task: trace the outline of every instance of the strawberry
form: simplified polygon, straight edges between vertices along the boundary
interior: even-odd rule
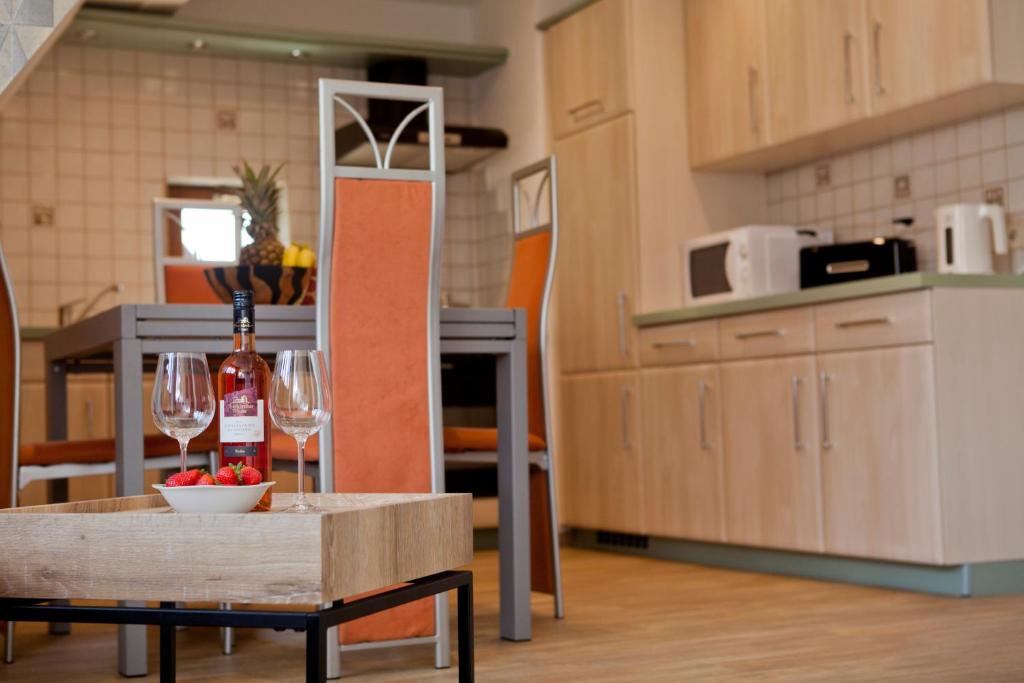
[[[239,473],[240,475],[241,463],[233,465],[226,465],[220,468],[216,473],[215,478],[220,485],[231,486],[238,486],[240,480]]]
[[[192,469],[185,473],[188,475],[188,485],[192,486],[196,485],[202,475],[205,474],[205,470],[196,469]]]
[[[248,466],[243,466],[240,471],[240,477],[242,485],[250,486],[260,484],[262,481],[262,474],[255,468]]]
[[[165,486],[170,487],[175,487],[190,486],[194,485],[191,480],[191,476],[189,472],[179,472],[168,477],[165,483]]]
[[[212,475],[204,472],[199,478],[196,484],[198,486],[212,486],[217,484],[217,482]]]

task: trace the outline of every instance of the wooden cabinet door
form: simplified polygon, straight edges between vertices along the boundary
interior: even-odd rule
[[[825,550],[831,553],[934,563],[941,560],[933,359],[931,346],[912,346],[887,349],[821,355],[818,360],[822,386],[822,456]]]
[[[104,378],[90,377],[71,377],[68,383],[68,439],[73,440],[108,438],[113,436],[113,413],[112,408],[113,400],[112,391],[109,381]],[[149,413],[147,400],[143,414],[147,418]]]
[[[566,523],[571,526],[643,534],[644,526],[641,481],[641,438],[639,414],[640,406],[636,373],[609,373],[597,375],[566,378],[562,385],[562,452],[558,454],[564,466],[566,500],[564,504]]]
[[[635,329],[631,320],[636,288],[636,217],[635,153],[632,115],[626,115],[559,141],[554,145],[559,167],[559,243],[556,269],[557,331],[561,369],[566,373],[635,367]]]
[[[766,84],[764,62],[764,0],[689,0],[686,4],[686,56],[690,161],[696,167],[758,148],[771,140],[766,113]]]
[[[988,0],[868,0],[868,67],[873,111],[880,113],[935,99],[988,79],[992,71],[989,34]]]
[[[766,18],[767,64],[767,88],[770,95],[770,122],[773,142],[781,142],[842,125],[850,121],[865,117],[868,113],[868,96],[863,65],[866,45],[865,0],[771,0]]]
[[[720,429],[719,374],[715,364],[669,369],[646,370],[641,373],[641,387],[644,493],[647,532],[654,535],[717,541],[724,541],[724,518],[722,506],[722,445]]]
[[[626,0],[600,0],[551,27],[545,35],[548,93],[553,136],[557,139],[625,112],[630,109],[630,52],[629,48],[630,18]]]
[[[726,539],[732,543],[812,551],[821,551],[820,465],[817,438],[815,364],[812,355],[762,360],[724,363],[720,366],[726,509]]]

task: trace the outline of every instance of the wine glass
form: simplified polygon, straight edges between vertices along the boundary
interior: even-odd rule
[[[206,356],[202,353],[190,353],[175,352],[159,354],[151,405],[154,422],[163,433],[179,441],[181,473],[187,470],[187,445],[190,440],[204,431],[212,421],[216,408],[216,403]]]
[[[279,429],[293,437],[297,445],[298,467],[298,491],[295,503],[284,511],[288,512],[320,512],[320,508],[308,502],[304,490],[304,450],[307,439],[321,429],[330,418],[332,407],[330,382],[323,354],[319,351],[296,350],[277,353],[270,392],[270,411],[272,419]],[[322,453],[320,457],[328,457]]]

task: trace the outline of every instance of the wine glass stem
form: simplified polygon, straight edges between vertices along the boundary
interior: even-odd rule
[[[304,454],[306,438],[296,438],[298,457],[297,470],[298,480],[298,494],[297,498],[300,502],[305,500],[304,483],[305,482],[304,467],[305,459]]]
[[[180,457],[180,472],[187,472],[187,447],[189,440],[187,439],[179,439]]]

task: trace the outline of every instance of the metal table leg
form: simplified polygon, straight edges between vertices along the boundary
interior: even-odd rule
[[[512,340],[510,353],[496,356],[496,369],[498,448],[499,536],[500,622],[500,634],[503,639],[518,641],[532,639],[530,595],[529,472],[527,436],[526,329],[525,310],[516,309],[516,338]]]
[[[54,362],[50,366],[45,378],[45,389],[47,405],[46,421],[48,441],[62,441],[68,439],[67,416],[67,373],[65,364],[61,362]],[[67,479],[55,479],[47,482],[47,502],[52,503],[68,502],[69,498],[69,483]],[[55,635],[65,635],[71,633],[71,625],[67,623],[50,623],[49,632]]]
[[[475,674],[474,645],[473,600],[472,576],[469,582],[457,588],[457,616],[459,683],[473,683]]]
[[[327,679],[327,641],[326,637],[327,631],[323,622],[318,614],[311,614],[306,617],[306,683],[324,683]]]
[[[176,675],[176,628],[174,624],[163,624],[159,626],[160,640],[160,683],[175,683]],[[161,609],[168,609],[176,607],[174,602],[160,602]]]
[[[113,360],[115,376],[116,491],[118,496],[138,495],[144,493],[144,479],[142,413],[142,382],[143,362],[141,341],[134,339],[120,339],[114,342]],[[145,626],[119,626],[118,637],[119,672],[126,677],[146,676],[148,672],[146,633]],[[124,606],[141,606],[145,603],[119,603]]]

